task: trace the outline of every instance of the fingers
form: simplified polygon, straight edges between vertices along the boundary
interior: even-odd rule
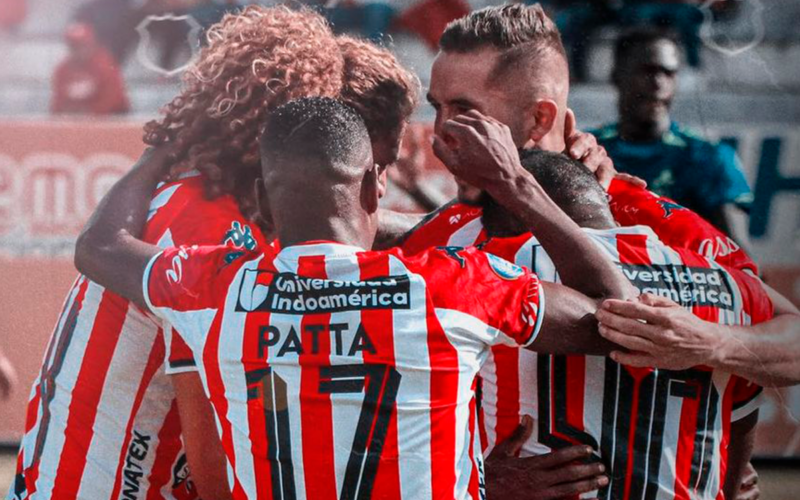
[[[647,293],[642,295],[638,298],[640,302],[648,306],[657,307],[679,307],[681,306],[668,298],[652,294]]]
[[[600,172],[603,166],[605,171],[609,168],[603,164],[610,161],[605,149],[601,146],[596,146],[588,151],[581,161],[588,168],[592,171]]]
[[[580,464],[572,465],[557,469],[551,470],[548,474],[549,484],[558,484],[577,481],[586,479],[590,479],[602,475],[605,471],[605,466],[600,463],[593,463],[591,464]]]
[[[446,166],[450,169],[457,166],[457,155],[445,142],[440,136],[433,136],[432,148],[436,157]]]
[[[656,358],[648,354],[636,353],[628,353],[620,351],[612,351],[610,355],[611,359],[619,364],[623,364],[628,366],[644,368],[649,367],[657,367]]]
[[[635,335],[627,334],[601,323],[598,328],[600,335],[607,340],[631,351],[650,353],[655,350],[656,346],[652,341]]]
[[[520,459],[518,460],[530,462],[530,465],[542,469],[548,469],[561,466],[577,460],[588,458],[592,454],[592,450],[591,446],[580,445],[576,446],[572,446],[554,451],[549,454]]]
[[[517,457],[524,444],[530,437],[533,431],[533,419],[527,415],[523,415],[519,425],[509,437],[500,444],[495,447],[491,454],[492,458],[496,456],[511,457]]]
[[[595,314],[595,316],[602,327],[608,328],[628,337],[638,337],[649,342],[653,342],[663,336],[662,330],[659,326],[643,323],[637,319],[633,319],[619,315],[604,309],[600,309]]]
[[[548,488],[541,493],[540,498],[548,500],[561,498],[567,496],[585,493],[597,490],[606,486],[610,480],[605,476],[601,476],[596,478],[564,484]]]
[[[593,135],[578,131],[570,137],[565,138],[567,147],[567,152],[570,157],[577,160],[583,161],[583,158],[593,150],[597,148],[597,142]],[[594,172],[599,164],[595,165],[591,165],[587,164],[586,166]]]
[[[643,179],[639,177],[629,174],[617,172],[615,175],[615,178],[629,183],[637,187],[643,188],[647,188],[647,182]]]
[[[577,128],[575,115],[572,109],[568,108],[566,113],[565,120],[564,136],[568,141],[571,136],[575,134]]]
[[[595,176],[602,187],[607,191],[612,181],[617,174],[612,161],[607,155],[604,160],[599,164],[595,172]]]
[[[601,308],[597,311],[619,317],[637,320],[644,320],[652,324],[664,324],[667,320],[664,308],[657,308],[650,305],[650,303],[643,303],[640,301],[627,301],[615,299],[608,299],[602,303]],[[665,304],[665,302],[651,298],[646,299],[656,304]]]

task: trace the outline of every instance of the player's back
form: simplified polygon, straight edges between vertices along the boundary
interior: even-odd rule
[[[164,371],[164,360],[169,348],[160,332],[161,323],[126,300],[80,275],[69,293],[44,356],[41,372],[32,389],[18,461],[17,475],[8,498],[196,498],[196,493],[187,478],[186,460],[180,436],[180,424],[172,386]],[[180,242],[223,242],[234,221],[241,225],[241,215],[232,198],[204,201],[202,178],[195,175],[160,187],[152,201],[144,236],[147,241],[165,246]]]
[[[602,356],[552,356],[512,350],[495,346],[481,373],[483,379],[484,443],[489,449],[506,438],[517,425],[521,413],[530,415],[537,423],[535,433],[524,448],[524,455],[538,454],[574,444],[590,444],[609,469],[610,485],[599,492],[599,499],[679,498],[688,491],[696,491],[697,498],[715,499],[722,486],[726,459],[727,435],[731,420],[746,416],[755,409],[760,388],[729,374],[700,367],[681,372],[627,367]],[[639,291],[668,297],[693,311],[698,317],[723,324],[748,324],[770,318],[773,307],[756,279],[740,271],[731,271],[690,251],[667,248],[646,226],[585,231],[618,265]],[[490,239],[480,246],[485,250],[535,270],[543,281],[559,281],[553,262],[530,234],[514,238]]]
[[[532,341],[540,323],[538,280],[520,269],[476,251],[431,251],[409,260],[399,252],[369,252],[329,242],[285,247],[279,254],[242,257],[222,250],[195,249],[169,250],[151,264],[148,297],[152,309],[177,326],[194,353],[203,353],[203,375],[222,426],[222,442],[234,473],[234,498],[306,498],[457,499],[480,497],[482,480],[480,453],[477,441],[474,391],[477,372],[490,343],[525,344]],[[176,257],[184,273],[179,283],[167,275]],[[457,293],[468,282],[481,289],[477,295]]]

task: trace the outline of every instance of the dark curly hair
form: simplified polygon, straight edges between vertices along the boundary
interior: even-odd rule
[[[145,144],[156,145],[168,142],[174,143],[173,166],[171,172],[173,176],[195,169],[205,176],[206,196],[212,199],[225,193],[236,196],[244,215],[252,215],[255,211],[251,198],[253,182],[260,174],[258,138],[269,111],[295,98],[309,96],[337,97],[341,91],[344,65],[337,42],[327,23],[319,14],[307,9],[294,10],[284,7],[249,6],[239,13],[229,14],[207,31],[207,47],[202,49],[198,59],[184,75],[182,90],[162,111],[163,117],[144,126]]]

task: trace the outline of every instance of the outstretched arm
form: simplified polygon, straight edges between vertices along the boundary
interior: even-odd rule
[[[532,175],[522,167],[510,131],[505,125],[474,110],[443,123],[444,137],[434,137],[434,151],[452,173],[472,185],[485,190],[498,202],[502,204],[530,228],[553,260],[564,284],[593,298],[631,298],[637,295],[636,290],[616,266],[547,195]]]
[[[634,366],[650,366],[679,370],[702,364],[730,372],[763,386],[784,386],[800,384],[800,312],[790,301],[774,290],[763,285],[774,305],[775,314],[772,319],[756,325],[746,326],[729,326],[703,321],[670,300],[645,294],[639,302],[607,301],[597,313],[601,336],[634,352],[614,352],[611,357],[619,362]]]
[[[150,197],[165,170],[169,155],[169,149],[163,147],[158,149],[148,148],[133,168],[119,181],[115,184],[102,200],[79,236],[76,245],[74,261],[77,269],[92,280],[121,295],[139,304],[144,304],[142,281],[146,266],[160,250],[157,246],[148,244],[138,239],[146,222]]]

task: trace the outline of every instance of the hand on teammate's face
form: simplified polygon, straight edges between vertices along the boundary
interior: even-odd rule
[[[474,110],[445,121],[441,128],[441,135],[434,136],[433,149],[436,155],[454,175],[472,186],[490,192],[507,184],[524,172],[509,127]]]
[[[486,460],[486,484],[487,500],[507,499],[513,491],[513,498],[521,500],[552,500],[571,496],[596,490],[608,484],[608,478],[603,475],[604,469],[603,465],[598,463],[589,464],[576,462],[591,457],[591,448],[583,445],[566,448],[544,455],[522,458],[516,457],[524,443],[530,436],[533,430],[533,420],[528,416],[523,416],[521,424],[509,438],[495,448]]]
[[[565,154],[583,163],[589,170],[593,172],[601,185],[607,190],[611,182],[615,178],[626,181],[643,188],[648,184],[641,178],[632,175],[617,172],[612,161],[604,147],[599,145],[595,136],[577,129],[575,116],[572,110],[568,109],[566,117],[564,137],[565,141]]]
[[[631,366],[642,367],[653,367],[675,370],[682,370],[711,362],[718,340],[717,331],[700,319],[671,300],[649,294],[642,294],[637,301],[606,300],[595,315],[599,323],[599,332],[604,338],[625,348],[630,352],[612,351],[611,356],[614,361]]]

